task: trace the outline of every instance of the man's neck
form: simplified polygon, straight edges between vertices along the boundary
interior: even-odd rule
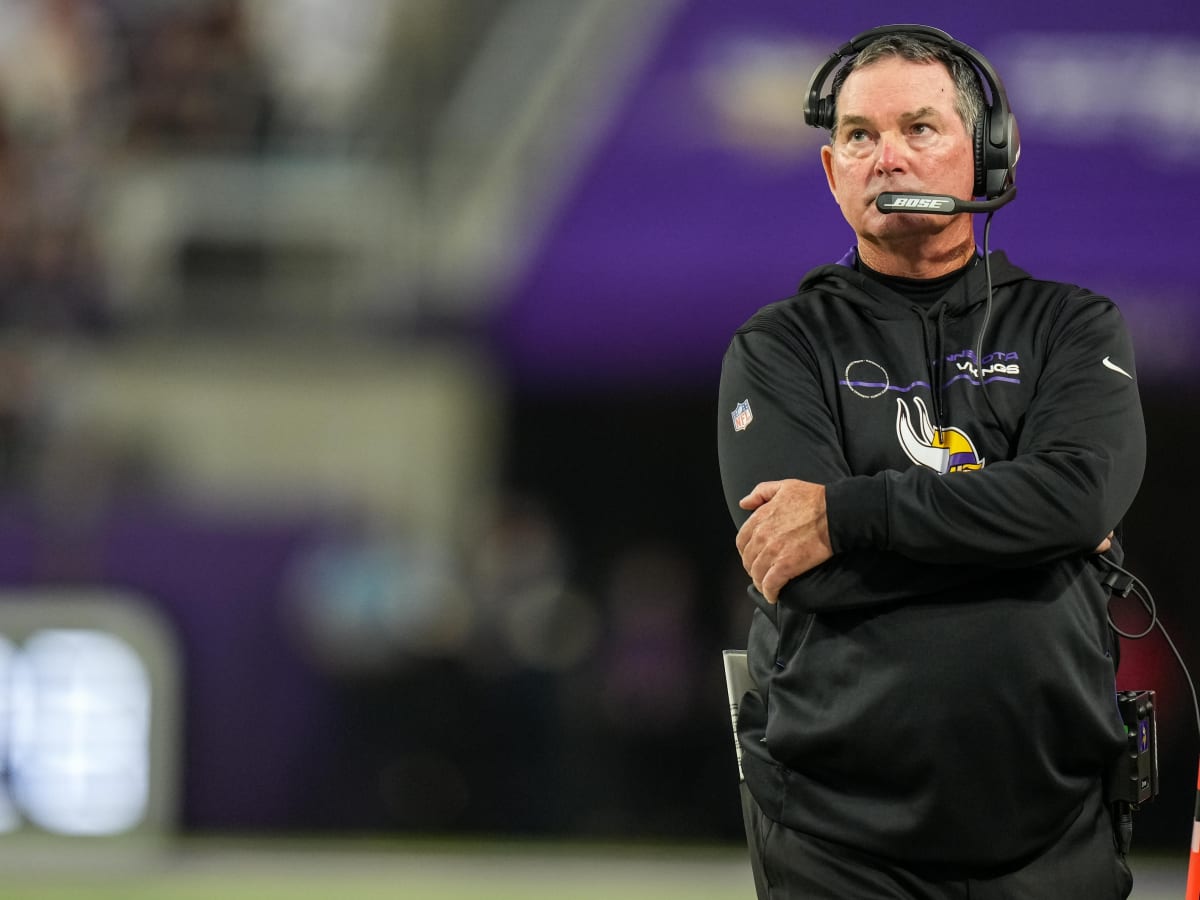
[[[858,246],[859,258],[874,271],[885,275],[919,279],[928,279],[940,277],[963,267],[977,252],[972,231],[968,230],[965,238],[951,245],[942,247],[922,236],[909,243],[900,244],[893,242],[884,245],[860,239]]]

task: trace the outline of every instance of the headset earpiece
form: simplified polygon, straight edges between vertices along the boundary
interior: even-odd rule
[[[987,193],[987,138],[990,110],[985,110],[976,124],[973,135],[974,151],[974,179],[973,196],[993,196]]]

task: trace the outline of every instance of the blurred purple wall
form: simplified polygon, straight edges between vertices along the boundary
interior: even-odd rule
[[[731,330],[761,305],[790,294],[806,270],[839,257],[853,240],[828,192],[817,154],[824,134],[801,124],[804,88],[815,65],[857,32],[891,21],[917,21],[941,28],[985,53],[1001,75],[1021,129],[1023,154],[1017,172],[1019,199],[994,218],[991,243],[1035,275],[1079,283],[1117,299],[1134,329],[1142,376],[1160,381],[1187,378],[1194,368],[1190,348],[1200,323],[1191,256],[1200,138],[1200,6],[1186,4],[1048,3],[1018,0],[993,17],[968,4],[937,2],[866,14],[852,4],[828,5],[815,17],[811,6],[778,0],[735,5],[722,0],[689,0],[681,8],[504,307],[496,328],[515,372],[531,383],[713,380]]]

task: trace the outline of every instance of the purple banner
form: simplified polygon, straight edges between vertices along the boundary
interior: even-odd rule
[[[812,70],[836,47],[861,31],[905,14],[864,14],[852,5],[828,7],[815,19],[810,6],[779,0],[734,5],[725,0],[683,2],[505,304],[498,325],[502,344],[517,375],[536,382],[714,380],[730,332],[758,307],[789,294],[809,267],[838,259],[854,241],[828,191],[817,154],[825,134],[802,124],[803,95]],[[995,216],[990,243],[1037,276],[1079,283],[1116,299],[1132,324],[1142,377],[1165,382],[1187,378],[1200,319],[1191,257],[1194,184],[1200,165],[1200,7],[1186,4],[1138,5],[1020,0],[998,17],[974,6],[945,2],[923,4],[919,18],[984,52],[1003,79],[1023,137],[1017,200]]]

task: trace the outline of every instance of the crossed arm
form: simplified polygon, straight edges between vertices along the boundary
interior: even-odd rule
[[[820,386],[816,353],[804,343],[762,331],[739,333],[727,355],[721,390],[722,430],[718,443],[727,500],[737,528],[736,548],[755,588],[771,603],[785,593],[802,608],[814,610],[927,597],[986,577],[997,568],[1031,565],[1111,546],[1103,529],[1112,528],[1133,499],[1144,463],[1144,433],[1135,385],[1099,366],[1095,361],[1111,348],[1132,359],[1120,317],[1110,305],[1107,311],[1076,317],[1052,361],[1045,365],[1033,405],[1025,411],[1013,460],[993,459],[985,470],[941,476],[929,471],[880,471],[872,475],[855,475],[842,448],[843,430]],[[748,429],[738,432],[728,426],[728,411],[745,397],[754,397],[755,419]],[[988,527],[978,525],[986,509]]]
[[[739,500],[739,507],[752,513],[738,531],[736,545],[744,567],[756,589],[771,603],[777,602],[780,592],[787,583],[832,558],[834,554],[830,540],[823,485],[794,479],[760,482],[746,497]],[[1092,552],[1103,553],[1110,549],[1114,535],[1111,531]]]

